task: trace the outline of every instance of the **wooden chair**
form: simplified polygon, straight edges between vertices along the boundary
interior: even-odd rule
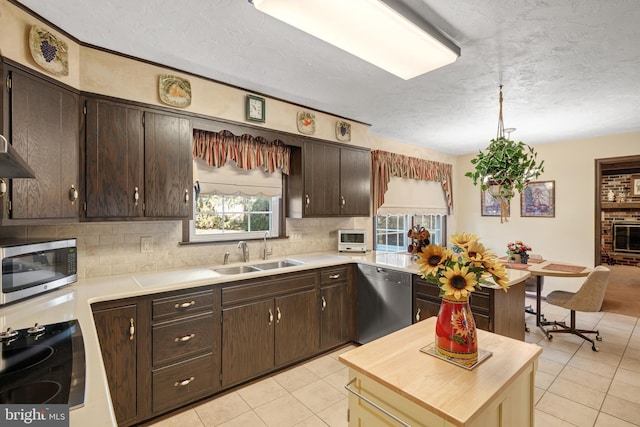
[[[576,328],[576,311],[587,312],[596,312],[600,311],[609,279],[610,270],[606,267],[602,266],[597,266],[587,277],[580,289],[576,292],[558,291],[553,291],[546,296],[547,303],[565,308],[570,310],[570,326],[566,326],[565,322],[553,322],[553,328],[554,333],[570,333],[578,336],[592,343],[592,351],[599,351],[594,340],[583,334],[596,334],[595,341],[602,341],[598,330],[589,330]],[[544,332],[550,341],[553,337],[548,329]]]

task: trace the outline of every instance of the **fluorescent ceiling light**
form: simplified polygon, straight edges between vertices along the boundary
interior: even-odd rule
[[[257,9],[282,21],[346,51],[401,78],[407,80],[454,62],[460,54],[460,49],[452,42],[423,20],[420,26],[410,21],[388,5],[379,0],[249,0]]]

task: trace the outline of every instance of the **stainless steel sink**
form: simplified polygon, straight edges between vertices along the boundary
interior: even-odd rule
[[[236,266],[217,268],[212,270],[220,274],[227,275],[240,274],[261,271],[261,270],[254,266],[250,265],[239,265],[241,266]]]
[[[302,265],[303,263],[287,259],[276,261],[271,262],[263,263],[254,265],[257,269],[262,270],[267,270],[295,266]]]

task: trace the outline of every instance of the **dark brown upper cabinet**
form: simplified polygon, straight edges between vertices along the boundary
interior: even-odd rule
[[[79,95],[72,90],[34,72],[4,63],[3,68],[4,89],[2,93],[3,126],[2,133],[12,145],[15,151],[24,159],[35,173],[35,178],[15,178],[8,181],[8,193],[2,197],[2,225],[24,225],[57,222],[74,222],[78,220],[79,211],[77,199],[79,184]]]
[[[302,148],[292,150],[290,174],[287,178],[287,216],[296,218],[307,217],[361,216],[370,216],[370,181],[371,171],[369,150],[352,147],[344,147],[333,144],[306,140]]]
[[[127,103],[88,97],[85,101],[85,189],[84,193],[85,207],[82,219],[90,221],[133,219],[183,219],[191,216],[192,208],[191,196],[192,192],[191,126],[189,118],[153,111]]]

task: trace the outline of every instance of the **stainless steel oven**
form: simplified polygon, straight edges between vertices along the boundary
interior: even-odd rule
[[[0,305],[6,304],[43,293],[77,281],[77,250],[76,239],[72,239],[45,241],[0,241],[0,257],[2,261],[2,286],[0,296]]]

